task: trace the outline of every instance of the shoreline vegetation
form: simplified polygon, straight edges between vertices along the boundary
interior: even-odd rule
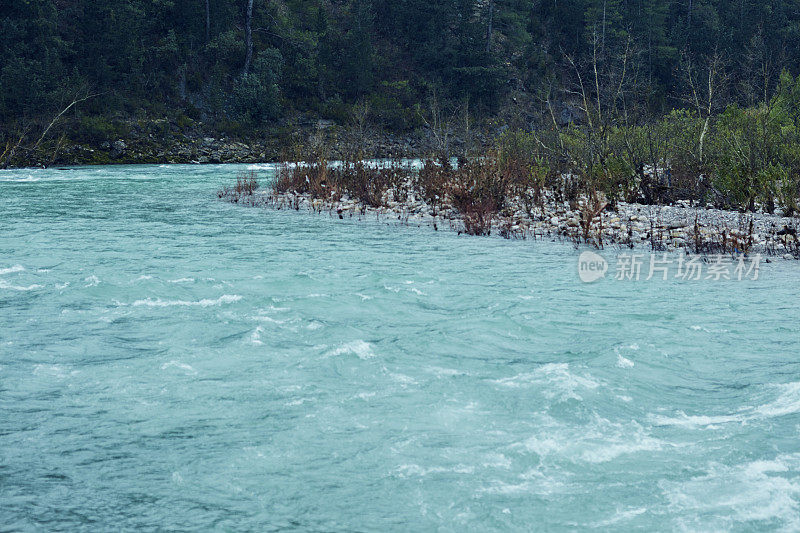
[[[190,121],[184,123],[167,120],[120,120],[108,121],[100,118],[68,122],[61,127],[70,131],[70,136],[36,141],[30,135],[9,138],[0,144],[0,168],[48,167],[57,166],[117,164],[209,164],[278,162],[287,151],[298,145],[308,144],[312,138],[323,132],[331,139],[331,155],[343,159],[356,138],[363,139],[364,133],[349,125],[342,127],[329,120],[299,120],[283,127],[270,129],[257,135],[208,129],[203,124]],[[392,157],[421,158],[436,148],[438,142],[431,132],[424,129],[410,132],[369,132],[369,141],[362,143],[368,156],[376,158]],[[470,141],[482,146],[490,145],[490,135],[478,133],[470,136]],[[465,142],[455,135],[450,141],[455,148],[461,149]]]
[[[256,171],[238,175],[236,185],[217,191],[220,199],[247,206],[300,210],[346,219],[372,220],[403,225],[429,226],[434,230],[446,229],[474,236],[498,235],[508,239],[558,240],[601,248],[610,247],[701,254],[757,254],[799,260],[797,197],[779,196],[778,189],[787,187],[788,176],[744,190],[721,189],[719,179],[701,174],[689,181],[690,169],[665,168],[663,158],[651,166],[640,160],[637,167],[623,155],[615,162],[568,160],[566,166],[535,132],[509,131],[497,138],[491,149],[455,156],[445,152],[413,162],[398,157],[367,161],[362,150],[354,145],[346,157],[334,161],[324,135],[317,136],[310,145],[285,154],[269,187],[261,189]],[[559,147],[575,139],[550,139]],[[625,142],[631,142],[631,132],[625,132]]]

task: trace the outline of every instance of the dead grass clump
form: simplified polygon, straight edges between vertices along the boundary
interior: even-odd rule
[[[249,171],[238,174],[236,184],[234,187],[226,187],[218,191],[217,194],[220,199],[226,198],[235,203],[244,197],[252,197],[259,187],[258,178],[256,171]]]
[[[454,170],[448,159],[444,158],[437,159],[428,159],[424,161],[422,166],[414,178],[413,183],[413,188],[425,201],[436,209],[440,207],[445,198],[449,195],[454,174]]]
[[[257,178],[257,173],[254,171],[247,171],[249,172],[242,173],[237,176],[237,181],[234,191],[239,195],[252,196],[259,187],[259,184]]]
[[[580,224],[583,234],[583,240],[588,243],[590,240],[590,233],[593,226],[594,219],[599,217],[598,228],[596,239],[596,247],[602,247],[602,232],[603,228],[602,223],[602,212],[607,207],[608,203],[605,196],[602,192],[594,191],[585,200],[580,206],[580,214],[581,212]]]
[[[410,178],[410,169],[399,160],[393,160],[383,165],[369,165],[362,160],[354,159],[343,164],[341,168],[332,169],[331,173],[342,192],[348,194],[369,207],[380,207],[386,204],[388,190],[400,196],[405,189]]]
[[[490,235],[493,216],[504,207],[509,190],[508,183],[498,169],[496,159],[486,159],[473,161],[459,168],[454,174],[450,193],[455,209],[462,214],[466,233],[473,235]]]
[[[280,194],[289,192],[299,194],[308,194],[314,198],[329,198],[337,192],[331,179],[331,174],[326,160],[321,159],[308,163],[304,162],[284,163],[278,168],[274,185],[275,192]]]

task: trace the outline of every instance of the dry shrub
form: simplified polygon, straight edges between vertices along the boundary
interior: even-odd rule
[[[217,194],[219,198],[225,198],[235,203],[239,201],[242,197],[248,196],[252,196],[259,187],[257,172],[253,171],[247,171],[237,175],[236,185],[232,187],[226,187],[218,191]]]
[[[310,163],[300,162],[290,163],[285,161],[278,169],[274,185],[275,192],[280,194],[289,192],[300,194],[308,194],[315,198],[330,198],[333,190],[335,194],[335,188],[331,187],[330,170],[326,161],[322,159]]]
[[[387,165],[373,166],[362,160],[351,158],[338,165],[331,165],[324,157],[310,162],[283,163],[279,169],[275,180],[274,189],[277,194],[288,193],[307,194],[314,198],[320,198],[328,200],[337,200],[346,194],[368,206],[377,207],[384,205],[387,191],[392,190],[399,192],[405,189],[410,178],[410,168],[398,159],[390,161]]]
[[[383,196],[388,187],[387,181],[381,170],[367,165],[362,161],[346,162],[342,169],[335,170],[332,172],[339,174],[337,181],[342,185],[343,190],[354,198],[367,205],[373,207],[380,207],[383,203]]]
[[[597,237],[597,245],[602,247],[602,213],[608,204],[606,200],[605,195],[601,192],[593,191],[580,206],[581,217],[580,224],[583,231],[583,238],[585,242],[589,241],[594,218],[601,216]]]
[[[437,159],[429,159],[425,160],[414,181],[414,188],[428,204],[432,204],[435,208],[440,206],[445,197],[449,194],[453,177],[454,170],[448,159],[443,158]]]
[[[345,162],[342,167],[331,171],[335,177],[335,181],[343,191],[368,206],[379,207],[384,205],[387,191],[393,190],[399,193],[405,189],[410,176],[410,170],[408,166],[403,164],[399,159],[391,160],[388,165],[376,166],[367,165],[363,160],[353,160]]]
[[[237,177],[237,183],[234,190],[239,195],[253,195],[254,193],[259,187],[257,179],[257,173],[254,171],[249,171],[239,174]]]
[[[308,162],[302,162],[300,157],[295,157],[293,163],[285,163],[279,168],[274,185],[275,194],[291,193],[304,194],[325,200],[339,200],[345,193],[365,206],[380,207],[386,205],[389,190],[396,194],[396,199],[401,202],[408,196],[409,188],[436,211],[447,201],[462,215],[466,233],[473,235],[490,235],[494,216],[505,207],[509,194],[533,190],[532,198],[539,202],[547,170],[541,162],[535,168],[529,160],[505,158],[502,163],[498,152],[492,152],[485,157],[470,161],[462,159],[456,169],[446,157],[425,160],[419,172],[412,172],[411,168],[398,159],[383,165],[373,166],[356,156],[348,156],[341,165],[330,165],[324,155],[327,150],[323,149],[308,150],[303,154]]]
[[[508,190],[508,183],[499,171],[497,161],[491,157],[486,159],[473,161],[461,167],[455,172],[450,193],[452,198],[454,207],[462,214],[466,233],[473,235],[490,235],[491,229],[492,217],[504,207]]]
[[[462,214],[465,232],[470,235],[479,236],[490,235],[491,231],[492,215],[496,212],[492,207],[491,203],[484,199],[478,199],[470,198],[469,202],[459,209]]]

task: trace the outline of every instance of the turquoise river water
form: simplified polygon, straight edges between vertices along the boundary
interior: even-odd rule
[[[246,530],[257,531],[716,530],[800,530],[800,266],[784,260],[763,266],[756,281],[660,281],[580,283],[576,266],[578,251],[569,244],[466,237],[449,232],[295,212],[245,208],[219,201],[214,194],[245,166],[141,166],[0,171],[0,530]]]

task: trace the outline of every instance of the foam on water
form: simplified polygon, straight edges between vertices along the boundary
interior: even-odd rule
[[[566,363],[549,363],[541,366],[532,372],[527,372],[504,378],[489,380],[500,387],[521,388],[538,387],[543,385],[547,387],[541,387],[542,394],[547,398],[574,399],[581,400],[580,392],[585,391],[590,391],[600,387],[600,383],[594,379],[570,371],[570,365]]]
[[[264,333],[264,329],[259,325],[253,332],[250,337],[251,343],[255,345],[263,345],[263,343],[260,336]]]
[[[18,264],[11,267],[5,268],[0,268],[0,275],[4,275],[12,273],[21,272],[25,270],[25,268],[21,265]]]
[[[707,474],[694,477],[688,480],[676,482],[665,481],[659,484],[669,503],[670,509],[678,514],[677,524],[684,528],[694,530],[711,530],[730,529],[736,524],[765,524],[776,530],[793,531],[800,529],[800,481],[796,473],[800,467],[800,454],[781,454],[773,460],[747,462],[730,466],[714,463],[709,465]]]
[[[767,386],[768,391],[778,391],[777,398],[757,407],[745,407],[731,414],[701,415],[688,415],[684,412],[678,412],[677,416],[650,415],[650,420],[654,423],[660,425],[673,425],[687,427],[695,427],[714,426],[722,424],[736,423],[740,424],[755,420],[760,420],[800,413],[800,382],[795,382],[784,384]]]
[[[0,178],[0,182],[22,183],[29,182],[35,182],[40,181],[41,178],[36,177],[32,176],[26,176],[28,177],[10,178]]]
[[[376,356],[371,345],[369,343],[362,340],[357,340],[345,343],[325,354],[329,357],[339,356],[345,354],[351,354],[356,356],[361,359],[370,359]]]
[[[618,356],[616,365],[620,368],[632,368],[635,366],[633,361],[630,360],[618,353]]]
[[[205,298],[197,301],[175,300],[163,300],[160,298],[149,298],[137,300],[130,304],[135,307],[141,306],[154,307],[190,306],[197,306],[202,307],[217,306],[237,302],[241,300],[243,296],[237,295],[233,295],[225,294],[215,299]]]
[[[161,370],[166,370],[174,368],[184,372],[185,374],[190,375],[196,375],[197,371],[190,365],[179,361],[173,360],[168,362],[161,365]]]
[[[0,289],[6,289],[16,291],[28,291],[45,288],[44,286],[39,284],[23,285],[15,285],[3,279],[0,279]]]
[[[626,423],[614,422],[597,416],[588,424],[581,426],[565,424],[549,415],[541,415],[538,422],[543,430],[525,440],[523,444],[524,449],[537,454],[541,460],[567,460],[572,462],[601,463],[609,462],[626,455],[662,450],[668,444],[652,435],[647,429],[635,422]]]

